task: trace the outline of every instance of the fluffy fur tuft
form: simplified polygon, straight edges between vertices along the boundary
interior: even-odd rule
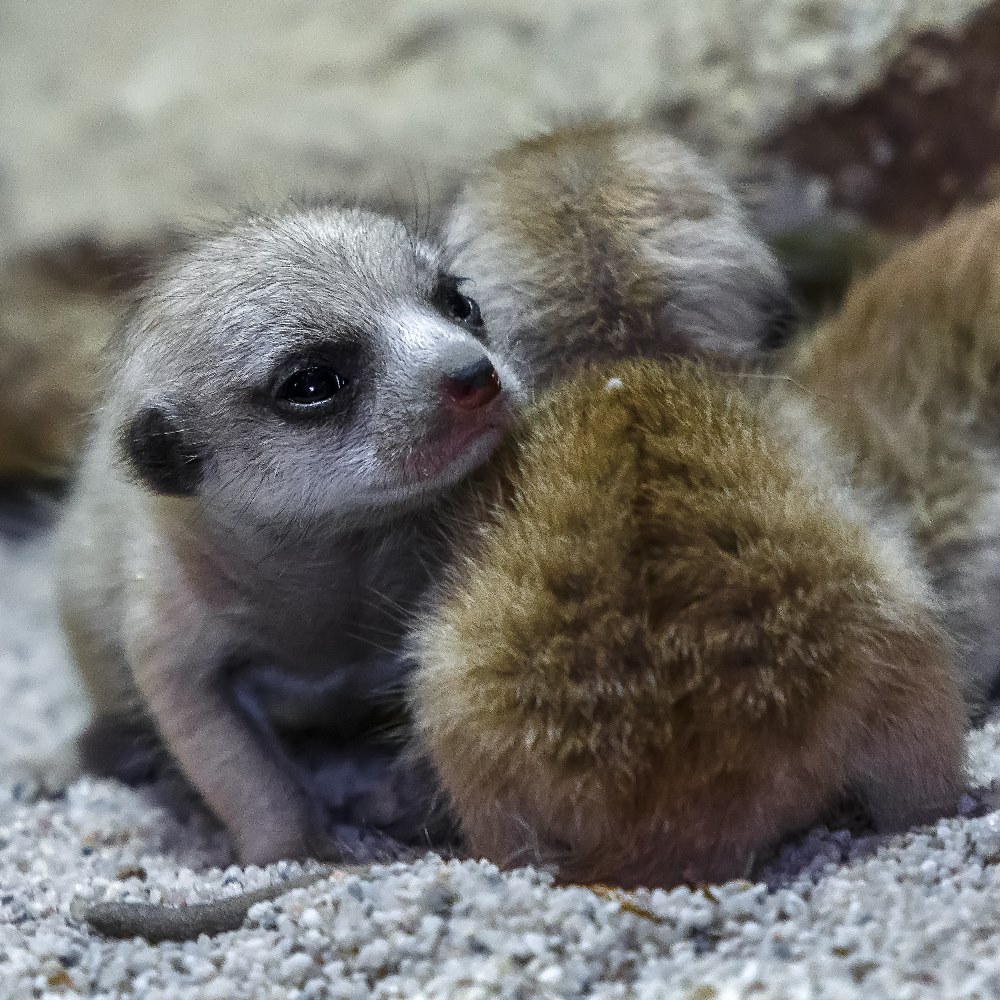
[[[884,540],[807,469],[776,427],[776,414],[747,381],[680,361],[667,367],[638,362],[582,376],[534,409],[471,491],[457,558],[413,638],[420,668],[414,690],[416,721],[474,851],[500,864],[551,862],[564,880],[654,885],[738,876],[758,851],[817,816],[847,791],[862,797],[883,829],[901,828],[953,809],[963,784],[963,708],[948,646],[917,567],[883,565]]]
[[[762,351],[778,344],[789,330],[789,294],[784,277],[772,253],[749,225],[734,196],[701,158],[672,136],[622,123],[596,123],[558,129],[500,151],[465,184],[450,214],[445,236],[458,274],[471,278],[470,289],[480,302],[494,343],[521,365],[522,379],[548,382],[564,376],[569,363],[606,362],[630,357],[703,354],[718,359],[757,360]]]

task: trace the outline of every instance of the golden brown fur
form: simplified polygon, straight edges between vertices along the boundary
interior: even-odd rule
[[[853,288],[840,311],[800,345],[788,364],[801,396],[856,461],[856,482],[880,495],[886,515],[906,524],[947,607],[947,622],[959,645],[966,691],[974,700],[990,691],[1000,671],[1000,202],[959,216],[899,252]]]
[[[759,384],[681,362],[666,367],[638,362],[580,378],[531,411],[473,491],[455,564],[414,638],[421,668],[414,691],[418,726],[474,851],[499,863],[554,862],[563,879],[651,885],[739,876],[756,852],[817,815],[847,790],[860,795],[883,828],[898,828],[953,808],[961,788],[963,711],[950,656],[919,570],[900,557],[901,547],[880,533],[835,476],[815,475],[775,426],[776,412],[754,389]]]

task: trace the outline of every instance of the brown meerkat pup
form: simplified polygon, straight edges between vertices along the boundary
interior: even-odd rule
[[[431,756],[473,852],[501,864],[550,863],[563,880],[663,887],[685,880],[722,880],[743,874],[756,853],[812,820],[849,791],[866,803],[879,829],[896,830],[954,810],[963,787],[963,708],[949,642],[938,624],[936,601],[905,541],[880,522],[835,469],[814,463],[814,445],[785,434],[785,408],[759,391],[767,380],[728,375],[682,360],[665,366],[643,361],[585,374],[528,412],[456,509],[457,554],[412,638],[418,664],[413,690],[417,732]]]
[[[642,356],[709,355],[716,360],[757,361],[762,352],[783,342],[794,319],[786,279],[770,249],[751,227],[737,199],[703,159],[673,137],[646,127],[609,122],[565,127],[500,150],[469,178],[452,206],[443,232],[456,273],[471,279],[470,290],[480,304],[497,350],[505,354],[526,383],[545,386],[579,364]]]
[[[437,499],[493,450],[520,394],[519,382],[487,345],[477,305],[460,291],[437,246],[414,235],[398,222],[359,210],[315,207],[247,219],[182,256],[153,284],[111,344],[107,390],[62,532],[61,610],[70,646],[98,719],[126,719],[138,706],[146,710],[186,777],[229,831],[244,863],[266,863],[282,857],[337,856],[318,799],[293,772],[273,735],[275,727],[317,725],[349,734],[360,728],[376,694],[401,683],[406,666],[397,641],[408,608],[422,589],[441,537],[433,522]]]
[[[1000,252],[1000,201],[960,214],[898,252],[851,289],[840,311],[797,345],[788,360],[789,394],[826,425],[842,450],[853,457],[852,477],[878,499],[882,516],[906,526],[944,604],[946,623],[956,642],[966,693],[973,707],[995,688],[1000,677]]]

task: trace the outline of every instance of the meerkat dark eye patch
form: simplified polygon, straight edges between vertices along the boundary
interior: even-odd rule
[[[305,364],[282,378],[277,384],[274,391],[274,401],[279,410],[289,414],[306,417],[321,416],[329,412],[337,396],[347,385],[347,380],[330,366],[318,362]]]
[[[482,329],[483,323],[480,308],[476,300],[465,294],[460,289],[460,285],[469,279],[446,275],[440,279],[435,298],[438,308],[450,319],[476,330]]]
[[[195,493],[200,482],[205,456],[202,450],[190,440],[174,417],[158,407],[150,406],[139,411],[124,428],[122,435],[122,448],[128,460],[147,486],[161,495],[189,496]]]

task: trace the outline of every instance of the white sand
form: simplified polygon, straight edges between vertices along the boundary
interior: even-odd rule
[[[255,908],[243,930],[183,945],[104,941],[78,922],[81,900],[121,897],[185,903],[297,873],[292,864],[265,870],[210,867],[225,862],[224,846],[202,823],[184,824],[117,784],[80,781],[59,801],[19,802],[9,787],[0,788],[0,1000],[39,997],[358,998],[481,997],[776,998],[980,998],[1000,993],[1000,813],[961,818],[885,840],[822,830],[785,847],[757,884],[734,883],[705,892],[637,893],[638,913],[584,889],[553,889],[546,875],[529,869],[503,875],[490,865],[426,860],[314,886]],[[0,761],[22,751],[53,746],[81,717],[80,702],[52,622],[50,565],[44,546],[1,546],[0,567]],[[1000,775],[1000,719],[969,738],[974,779],[985,784]]]

